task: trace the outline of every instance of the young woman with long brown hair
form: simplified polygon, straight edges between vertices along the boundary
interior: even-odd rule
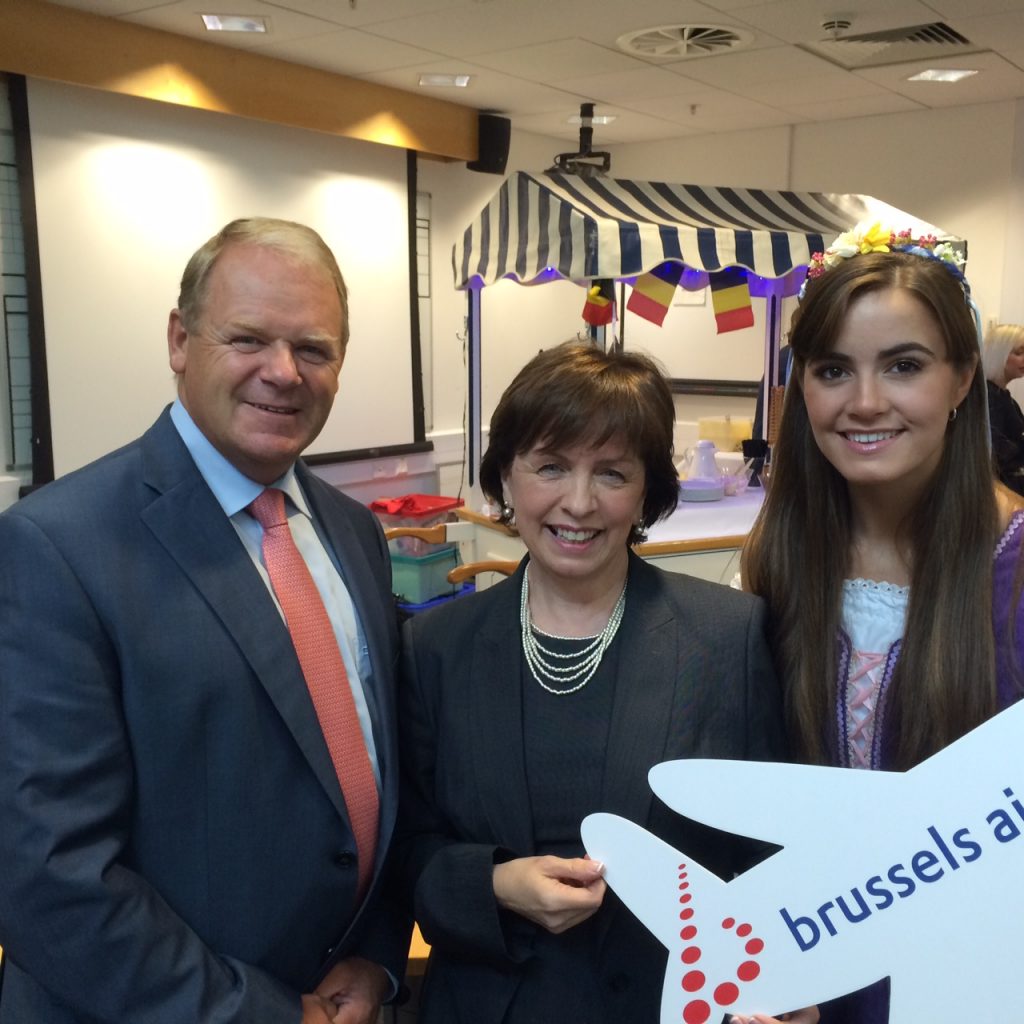
[[[793,362],[765,505],[743,553],[743,587],[767,600],[769,633],[783,684],[787,721],[795,748],[807,762],[865,768],[907,769],[942,748],[1020,696],[1019,648],[1024,640],[1018,564],[1024,525],[1023,500],[994,481],[989,451],[985,379],[979,368],[978,331],[959,261],[948,246],[875,232],[848,237],[816,263],[790,334]],[[888,986],[883,984],[822,1009],[822,1023],[885,1024]]]

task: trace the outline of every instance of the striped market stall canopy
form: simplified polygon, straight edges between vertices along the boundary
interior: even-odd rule
[[[714,271],[739,265],[764,278],[780,278],[807,264],[812,253],[823,250],[838,234],[864,220],[947,239],[944,231],[869,196],[670,184],[561,174],[518,172],[508,177],[453,249],[456,288],[479,288],[505,278],[528,284],[556,276],[580,282],[603,278],[631,278],[671,260],[697,271]]]
[[[468,482],[474,484],[481,451],[481,288],[504,279],[527,285],[565,278],[582,286],[609,279],[629,282],[667,263],[683,264],[680,286],[688,290],[704,288],[713,274],[729,267],[745,267],[751,295],[766,299],[764,389],[778,383],[778,352],[781,335],[781,299],[798,291],[812,253],[823,251],[838,235],[863,222],[959,242],[941,229],[867,195],[782,191],[672,184],[549,173],[517,172],[509,176],[452,249],[456,288],[466,290],[468,311]]]

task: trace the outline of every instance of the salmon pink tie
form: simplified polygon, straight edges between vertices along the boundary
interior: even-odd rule
[[[266,568],[281,607],[341,787],[355,839],[358,856],[358,879],[360,894],[365,893],[372,874],[377,840],[379,805],[376,782],[345,667],[330,620],[310,571],[294,542],[285,513],[284,492],[267,487],[247,509],[263,528],[262,551]]]

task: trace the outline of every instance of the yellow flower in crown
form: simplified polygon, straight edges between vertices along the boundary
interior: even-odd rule
[[[883,229],[880,223],[876,222],[863,233],[860,240],[860,253],[865,254],[872,252],[888,252],[892,237],[892,232],[887,228]]]
[[[877,252],[889,252],[893,239],[892,231],[877,222],[869,226],[861,224],[839,235],[823,253],[813,253],[809,263],[807,276],[814,279],[841,261],[856,255]]]
[[[867,227],[859,225],[851,230],[840,235],[829,248],[828,252],[839,258],[846,258],[858,254],[866,254],[874,252],[888,252],[892,236],[891,230],[884,228],[877,222]]]

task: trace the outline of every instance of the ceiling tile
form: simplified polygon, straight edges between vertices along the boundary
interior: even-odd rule
[[[122,16],[122,20],[148,27],[196,38],[219,45],[243,48],[262,47],[289,39],[313,35],[331,27],[320,19],[275,7],[260,0],[246,0],[244,14],[251,17],[267,18],[269,30],[266,34],[258,33],[210,32],[206,30],[201,18],[201,13],[235,13],[221,6],[222,0],[210,0],[211,6],[191,0],[177,0],[177,2],[149,8]]]
[[[678,137],[690,132],[681,129],[679,125],[659,118],[628,111],[620,111],[615,122],[611,125],[594,127],[593,151],[601,152],[606,146],[638,141],[652,141]],[[579,126],[568,124],[565,119],[555,115],[533,115],[515,121],[517,128],[563,140],[564,144],[561,151],[573,153],[578,151],[579,139]],[[557,151],[552,151],[552,163]]]
[[[971,16],[1004,13],[1010,11],[1019,11],[1021,7],[1020,0],[927,0],[928,6],[933,9],[936,14],[948,19],[959,18],[965,15]]]
[[[957,29],[973,42],[985,47],[1001,51],[1012,48],[1024,48],[1024,10],[983,17],[957,18]]]
[[[496,0],[494,3],[474,3],[459,9],[457,23],[450,18],[420,13],[392,21],[374,23],[373,30],[376,34],[452,56],[470,57],[500,48],[508,48],[546,43],[555,35],[572,35],[572,30],[558,32],[551,19],[542,16],[543,0],[523,0],[522,9],[516,16],[508,16],[508,5]]]
[[[687,88],[706,89],[705,84],[685,79],[681,76],[663,68],[646,67],[646,68],[600,74],[591,74],[559,81],[559,86],[589,96],[596,101],[612,102],[663,96],[675,96]]]
[[[833,71],[832,73],[803,78],[793,78],[782,81],[737,85],[731,91],[774,107],[793,109],[806,102],[840,101],[889,94],[882,86],[855,75]]]
[[[422,71],[464,72],[474,76],[468,90],[428,90],[456,104],[505,113],[516,127],[573,141],[579,130],[565,123],[583,101],[597,103],[599,113],[621,110],[625,116],[608,128],[608,143],[683,134],[871,115],[895,111],[1024,98],[1024,0],[743,0],[473,0],[244,0],[130,0],[55,0],[69,6],[230,47],[242,48],[415,92]],[[984,73],[956,86],[909,83],[904,80],[924,62],[849,72],[797,46],[822,39],[825,14],[850,11],[852,35],[944,20],[986,51],[969,58]],[[689,59],[636,58],[620,50],[616,40],[626,32],[677,24],[725,25],[753,35],[744,49]],[[209,3],[209,13],[242,12],[267,18],[272,32],[265,35],[206,33],[197,14]]]
[[[828,121],[859,117],[864,117],[922,109],[921,105],[906,97],[887,91],[881,91],[875,95],[854,97],[847,99],[835,99],[786,104],[785,109],[795,114],[812,121]]]
[[[147,9],[166,5],[169,0],[52,0],[55,4],[86,11],[105,16],[121,16]],[[176,1],[170,0],[172,4]]]
[[[742,9],[755,6],[763,6],[777,2],[777,0],[706,0],[707,4],[714,9],[725,13],[734,14],[741,12]]]
[[[665,67],[710,85],[728,89],[740,84],[754,85],[766,82],[782,81],[790,77],[802,77],[835,72],[834,66],[820,58],[792,46],[781,46],[768,49],[723,54],[719,56],[676,62]]]
[[[758,128],[801,121],[802,117],[790,115],[766,105],[741,97],[724,94],[716,91],[709,91],[702,96],[696,94],[684,100],[652,99],[644,103],[644,112],[675,122],[685,128],[691,133],[732,131],[750,128]]]
[[[479,54],[473,60],[480,65],[520,77],[544,83],[558,82],[590,73],[641,70],[648,65],[623,53],[582,40],[570,38],[541,44]]]
[[[262,52],[287,60],[310,65],[343,74],[358,75],[368,72],[431,64],[438,60],[437,54],[356,30],[334,30],[277,42],[269,42],[262,47]],[[418,76],[410,88],[417,88]]]
[[[478,6],[478,0],[358,0],[354,5],[347,0],[267,0],[272,5],[284,9],[296,11],[347,27],[359,28],[385,22],[407,18],[413,15],[427,15],[451,17],[461,17],[460,9]],[[208,4],[218,0],[202,0]]]
[[[497,73],[468,62],[449,59],[402,69],[360,75],[362,79],[405,90],[421,92],[482,110],[488,110],[515,118],[516,124],[520,115],[562,111],[566,119],[578,110],[579,104],[589,98],[564,88],[537,84]],[[419,74],[430,72],[468,74],[473,77],[467,89],[423,89],[418,86]]]
[[[1024,96],[1024,71],[995,54],[984,53],[961,59],[935,62],[920,62],[859,70],[859,75],[924,106],[935,108],[996,101]],[[955,83],[906,81],[910,76],[931,67],[966,67],[979,70],[979,74]]]

